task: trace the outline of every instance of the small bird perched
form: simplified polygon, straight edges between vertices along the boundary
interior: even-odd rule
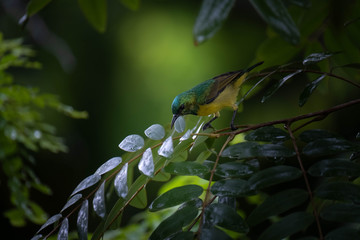
[[[234,111],[231,123],[231,129],[235,130],[234,122],[238,107],[236,102],[240,87],[249,72],[256,67],[262,64],[264,62],[260,62],[245,70],[241,70],[222,74],[199,84],[191,89],[180,94],[173,99],[172,108],[173,118],[171,124],[171,129],[179,116],[190,114],[194,115],[203,116],[214,114],[213,118],[203,126],[203,130],[211,126],[211,122],[220,116],[220,112],[219,111],[225,107],[232,107]]]

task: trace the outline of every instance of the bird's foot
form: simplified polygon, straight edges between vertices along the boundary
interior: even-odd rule
[[[202,129],[204,131],[209,128],[215,129],[214,128],[211,124],[211,122],[207,122],[206,125],[205,123]]]
[[[230,126],[230,127],[232,131],[234,131],[238,129],[232,122]]]

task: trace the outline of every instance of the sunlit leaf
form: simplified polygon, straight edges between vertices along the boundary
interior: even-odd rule
[[[314,164],[309,168],[308,173],[312,176],[322,176],[326,177],[345,176],[359,176],[360,174],[360,164],[346,160],[332,159],[327,159],[321,161]]]
[[[202,165],[199,163],[187,161],[185,162],[173,162],[167,165],[164,169],[166,172],[177,175],[189,175],[202,176],[210,171],[206,166]]]
[[[269,89],[265,93],[261,100],[262,104],[263,103],[268,99],[284,85],[289,79],[298,74],[302,72],[304,70],[300,69],[284,77],[275,84]]]
[[[359,147],[355,145],[355,144],[347,140],[339,138],[322,138],[324,139],[319,139],[312,142],[309,142],[303,149],[303,154],[307,155],[308,156],[324,156],[351,151],[358,149],[359,149]]]
[[[360,206],[358,205],[351,204],[345,203],[338,203],[325,207],[320,213],[321,218],[322,218],[328,221],[343,222],[355,222],[360,223]]]
[[[45,228],[50,225],[58,221],[62,216],[61,214],[57,214],[53,216],[48,219],[40,228],[37,232],[38,233]]]
[[[303,65],[307,65],[315,63],[317,63],[328,58],[332,56],[337,53],[312,53],[303,60]]]
[[[201,234],[199,240],[230,240],[233,239],[226,234],[226,233],[221,230],[217,228],[203,228],[201,232]]]
[[[88,224],[88,218],[89,220],[88,211],[88,200],[85,200],[82,204],[82,205],[79,211],[77,221],[77,226],[79,238],[81,240],[87,240]]]
[[[167,239],[165,238],[173,234],[182,230],[182,228],[186,226],[192,222],[198,214],[198,209],[195,207],[191,206],[187,206],[178,210],[173,214],[160,223],[160,224],[154,231],[151,235],[149,239],[150,240]]]
[[[240,215],[237,214],[235,209],[232,208],[224,204],[217,203],[213,203],[205,209],[205,221],[204,226],[205,228],[209,228],[214,226],[218,226],[234,231],[242,233],[246,233],[250,230],[249,229],[247,225]]]
[[[284,182],[291,181],[298,178],[302,175],[301,171],[297,168],[289,166],[284,166],[280,165],[282,166],[276,166],[265,169],[254,174],[248,181],[251,189],[255,189],[257,190],[282,183]]]
[[[125,198],[126,197],[128,193],[127,178],[128,167],[128,163],[126,163],[119,172],[116,176],[114,180],[114,185],[117,193],[119,197]]]
[[[300,38],[300,34],[299,30],[285,6],[281,0],[269,0],[265,1],[257,0],[250,0],[250,1],[254,7],[264,20],[283,38],[287,41],[293,44],[298,44]]]
[[[102,175],[110,171],[116,167],[122,162],[122,158],[120,157],[114,157],[110,159],[103,164],[96,170],[95,174]]]
[[[283,239],[293,234],[303,230],[305,229],[313,222],[314,218],[311,213],[301,212],[295,212],[283,218],[279,221],[273,224],[269,227],[260,235],[259,240],[266,240]]]
[[[193,31],[194,36],[195,40],[195,45],[200,44],[209,39],[213,37],[216,32],[220,29],[223,23],[226,19],[236,0],[203,0],[200,11],[196,20]]]
[[[101,178],[100,175],[96,174],[92,174],[94,175],[91,175],[86,178],[81,182],[80,183],[75,189],[70,196],[72,196],[77,193],[96,184]]]
[[[248,177],[252,175],[256,170],[254,167],[245,163],[235,162],[229,162],[227,163],[219,164],[216,169],[215,175],[226,178],[237,177],[241,178],[242,177]]]
[[[143,154],[143,155],[138,165],[138,169],[145,175],[151,177],[153,177],[154,173],[154,165],[152,152],[151,148],[147,148]]]
[[[203,192],[203,188],[199,186],[195,185],[184,185],[186,186],[178,187],[174,188],[166,192],[154,200],[149,207],[150,212],[151,211],[158,211],[167,208],[172,207],[199,197]]]
[[[158,152],[159,155],[167,158],[171,156],[173,153],[174,152],[173,143],[172,137],[171,136],[167,138],[163,143],[159,149]]]
[[[245,196],[249,196],[254,194],[251,190],[248,182],[244,180],[240,179],[228,179],[224,180],[221,180],[214,183],[211,188],[211,192],[215,195],[220,196],[238,196],[240,197]]]
[[[105,181],[103,181],[99,188],[95,193],[93,200],[93,207],[95,212],[99,217],[104,218],[106,213],[105,202]]]
[[[125,151],[130,152],[135,152],[141,149],[144,145],[144,139],[140,136],[135,134],[127,136],[119,145],[119,148]]]
[[[71,206],[75,203],[80,199],[82,198],[82,194],[74,194],[76,195],[72,196],[61,210],[60,212],[62,212],[67,209],[67,208]]]
[[[325,240],[351,240],[360,239],[360,233],[358,227],[349,225],[351,226],[344,226],[331,231],[325,236]]]
[[[174,127],[176,131],[176,132],[181,133],[185,130],[185,121],[183,116],[179,116],[175,122]]]
[[[249,141],[253,141],[272,142],[281,142],[286,140],[289,139],[289,135],[283,130],[276,128],[273,126],[267,126],[255,130],[251,132],[245,136],[245,140]]]
[[[305,87],[303,91],[300,95],[299,100],[299,106],[301,107],[306,103],[308,99],[319,84],[327,75],[325,74],[323,74],[315,80],[310,83],[308,83]]]
[[[66,217],[62,222],[59,230],[57,239],[60,240],[68,240],[69,226],[68,220]]]
[[[161,140],[165,135],[165,130],[163,126],[159,124],[154,124],[152,125],[144,131],[145,135],[149,138],[155,140]]]
[[[78,0],[78,3],[83,13],[87,19],[94,28],[101,33],[105,31],[107,22],[107,1],[101,0]]]
[[[28,2],[27,9],[27,15],[30,17],[37,13],[38,12],[42,9],[53,0],[32,0]]]
[[[315,190],[314,195],[319,198],[326,199],[344,201],[348,202],[352,202],[356,204],[360,204],[360,186],[354,184],[349,182],[327,182],[322,184]]]
[[[263,203],[253,210],[247,219],[248,225],[253,226],[263,221],[269,217],[278,215],[291,209],[305,202],[308,198],[308,194],[306,191],[299,189],[290,189],[278,193],[267,198],[265,200]]]

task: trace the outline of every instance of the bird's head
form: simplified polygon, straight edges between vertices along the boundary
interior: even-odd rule
[[[184,92],[175,97],[172,104],[172,108],[173,118],[171,124],[171,129],[179,116],[190,114],[196,115],[197,113],[198,107],[196,103],[196,98],[194,93],[190,92]]]

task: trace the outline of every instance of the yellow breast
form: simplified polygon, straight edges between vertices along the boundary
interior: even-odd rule
[[[231,84],[225,88],[223,92],[221,92],[217,98],[212,102],[208,104],[202,105],[199,106],[199,111],[198,109],[197,115],[202,116],[206,116],[218,112],[225,107],[233,107],[233,109],[236,102],[239,89],[239,87],[235,87],[235,86]]]

